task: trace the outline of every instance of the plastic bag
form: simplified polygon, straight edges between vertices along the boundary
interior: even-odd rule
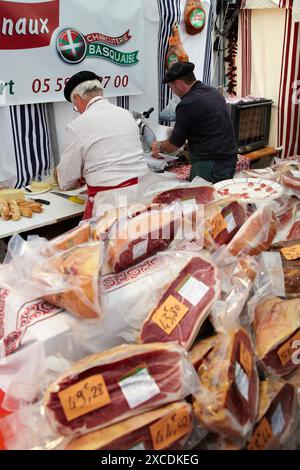
[[[277,297],[272,294],[268,285],[264,285],[251,300],[248,304],[249,317],[253,320],[253,328],[257,355],[263,368],[271,375],[285,376],[296,370],[299,365],[296,359],[297,353],[298,340],[300,336],[300,299],[298,298],[288,300]]]
[[[174,343],[154,343],[145,345],[124,345],[87,357],[73,366],[48,387],[44,399],[45,414],[53,429],[64,435],[76,435],[102,428],[170,402],[180,400],[197,389],[199,385],[198,377],[184,349]]]
[[[205,205],[204,212],[205,223],[204,234],[204,246],[212,251],[216,249],[219,245],[228,244],[248,218],[247,206],[229,198],[212,202]]]
[[[101,300],[99,296],[98,281],[99,272],[102,264],[103,246],[102,242],[93,242],[79,245],[65,251],[56,251],[50,241],[36,237],[26,242],[17,235],[10,240],[5,264],[0,268],[0,285],[18,293],[29,301],[38,298],[43,298],[54,305],[61,307],[78,316],[85,318],[101,317]],[[22,283],[18,282],[21,278]]]
[[[190,347],[195,337],[209,313],[214,300],[218,298],[220,281],[217,269],[204,253],[193,251],[170,251],[164,253],[160,253],[135,266],[119,274],[108,275],[103,277],[102,281],[104,289],[103,294],[104,321],[107,333],[111,336],[112,327],[109,323],[113,315],[114,322],[120,326],[119,333],[126,341],[133,342],[139,341],[145,343],[156,341],[168,342],[177,341],[186,348]]]
[[[295,430],[297,415],[297,402],[296,389],[292,384],[277,380],[265,380],[260,383],[260,395],[258,416],[256,425],[250,437],[246,446],[247,450],[279,450],[283,448],[295,448],[296,443],[293,435]]]
[[[103,248],[101,242],[92,242],[76,246],[68,250],[49,258],[48,263],[59,273],[63,274],[70,289],[59,292],[43,295],[44,299],[53,304],[61,307],[81,318],[100,318],[102,313],[99,286],[99,274],[102,266]],[[34,278],[41,277],[38,271],[34,274]]]
[[[277,174],[277,179],[284,187],[286,195],[299,197],[297,198],[300,199],[300,164],[299,160],[295,160],[285,159],[286,160],[281,160],[276,163],[271,169]]]
[[[247,254],[253,256],[260,254],[262,251],[266,251],[272,243],[277,232],[277,224],[276,215],[273,204],[271,203],[264,205],[253,213],[236,234],[227,246],[228,251],[234,256],[241,254]]]
[[[158,252],[180,243],[184,240],[192,240],[197,239],[200,247],[202,243],[203,232],[201,228],[203,225],[203,215],[200,207],[196,204],[192,204],[176,202],[168,206],[155,206],[132,217],[124,216],[119,218],[111,227],[108,233],[108,240],[106,252],[105,266],[107,266],[108,272],[120,272]]]
[[[202,360],[198,369],[198,373],[200,380],[200,390],[194,396],[193,408],[196,416],[204,428],[226,437],[245,437],[252,428],[256,417],[258,402],[258,377],[253,349],[249,336],[242,328],[228,333],[218,333],[217,338],[213,337],[213,344]]]
[[[216,301],[213,306],[210,318],[218,334],[198,342],[191,351],[192,360],[197,369],[200,380],[200,390],[194,397],[194,411],[202,426],[211,431],[227,438],[245,437],[252,428],[256,416],[258,401],[258,377],[253,345],[250,337],[246,330],[241,327],[241,313],[248,298],[255,272],[255,265],[250,257],[239,260],[233,257],[226,257],[226,250],[222,247],[213,258],[220,271],[222,292],[221,299]]]
[[[66,450],[186,450],[191,449],[202,440],[207,433],[196,424],[191,405],[184,401],[180,401],[149,411],[103,429],[98,430],[75,439],[60,446]]]
[[[140,179],[138,191],[138,200],[148,204],[152,202],[162,204],[169,204],[179,199],[184,201],[193,201],[199,204],[205,204],[212,201],[215,196],[215,190],[212,184],[199,177],[194,178],[192,182],[180,181],[173,173],[165,173],[159,176],[155,174],[148,174]]]

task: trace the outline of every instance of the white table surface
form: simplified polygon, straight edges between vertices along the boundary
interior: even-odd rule
[[[18,221],[14,221],[10,220],[6,221],[0,218],[0,239],[11,236],[17,233],[20,233],[38,228],[48,225],[54,224],[63,220],[83,214],[85,208],[85,204],[81,204],[75,203],[59,196],[55,195],[50,192],[39,194],[34,194],[26,195],[26,199],[34,198],[37,199],[42,199],[50,201],[50,205],[43,205],[43,213],[33,213],[32,218],[21,217]]]

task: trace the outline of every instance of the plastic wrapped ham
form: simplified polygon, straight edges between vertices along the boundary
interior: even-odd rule
[[[202,426],[210,431],[226,437],[241,437],[246,436],[253,426],[256,417],[258,402],[258,376],[256,368],[255,356],[249,335],[242,329],[238,329],[229,333],[218,333],[217,338],[212,337],[211,347],[207,349],[206,355],[202,358],[198,372],[200,380],[200,390],[194,396],[193,407],[195,414]]]
[[[287,445],[287,440],[289,440],[295,426],[296,415],[297,411],[297,400],[295,387],[292,384],[281,381],[265,380],[260,383],[260,388],[259,409],[257,422],[251,436],[248,441],[247,450],[269,450],[271,449],[278,450]]]
[[[106,261],[108,271],[113,272],[119,272],[124,270],[131,266],[136,264],[160,251],[167,249],[171,245],[173,241],[179,243],[185,239],[192,240],[200,235],[200,226],[203,219],[197,205],[182,205],[179,203],[175,203],[169,206],[151,208],[132,217],[125,216],[117,220],[111,227],[108,234],[108,239]]]
[[[199,383],[197,376],[185,350],[175,343],[155,343],[144,345],[124,345],[87,357],[74,365],[49,386],[44,398],[45,415],[54,430],[63,435],[75,435],[87,433],[98,428],[102,428],[136,415],[180,399],[197,390]]]
[[[265,254],[265,256],[274,256],[275,262],[276,262],[277,270],[281,270],[284,281],[284,296],[288,298],[299,297],[300,295],[300,240],[296,241],[284,241],[271,247],[271,251],[274,253],[269,255]],[[269,270],[266,274],[272,281],[273,272]]]
[[[147,205],[140,203],[135,203],[128,207],[112,208],[104,213],[94,221],[92,231],[94,240],[106,240],[108,236],[109,231],[115,222],[117,222],[121,218],[131,218],[136,216],[142,213],[150,211],[154,209],[159,209],[159,205],[153,204]]]
[[[85,222],[77,227],[55,238],[51,239],[50,243],[50,247],[55,250],[60,250],[64,251],[74,247],[75,246],[91,241],[91,227],[89,223]]]
[[[296,196],[300,199],[300,161],[298,160],[286,159],[282,161],[278,161],[276,165],[271,168],[278,175],[278,179],[285,189],[285,193],[291,196]]]
[[[239,263],[230,258],[223,257],[223,263],[219,262],[220,275],[222,279],[222,291],[220,299],[214,303],[210,317],[211,322],[214,326],[217,334],[211,337],[198,342],[192,349],[191,356],[193,363],[197,369],[200,380],[200,388],[194,399],[194,411],[202,426],[212,432],[219,434],[224,437],[245,437],[252,427],[256,416],[258,399],[258,376],[256,368],[256,361],[251,339],[245,329],[241,327],[241,314],[248,297],[252,284],[255,265],[251,265],[251,258],[242,258]],[[224,249],[220,248],[219,257]]]
[[[173,173],[165,173],[159,177],[155,174],[151,174],[142,178],[139,185],[139,200],[144,201],[147,203],[170,204],[176,200],[189,201],[199,204],[207,204],[215,199],[215,190],[213,185],[200,177],[195,177],[192,182],[180,181]]]
[[[172,189],[165,191],[157,195],[153,199],[152,203],[165,204],[170,204],[176,200],[186,201],[187,200],[191,200],[199,204],[204,204],[208,203],[212,201],[214,197],[214,188],[210,186],[206,185],[198,186],[187,187]]]
[[[191,346],[201,326],[207,317],[214,302],[218,299],[220,292],[220,286],[218,270],[212,263],[198,256],[196,256],[189,260],[170,285],[166,288],[157,304],[143,324],[140,335],[140,342],[145,343],[156,341],[176,341],[187,349]]]
[[[63,308],[77,316],[85,318],[99,318],[101,314],[101,303],[99,285],[99,273],[102,265],[103,251],[103,245],[101,241],[87,243],[75,246],[68,250],[56,250],[48,240],[37,237],[25,242],[21,237],[16,235],[10,241],[5,263],[0,270],[0,281],[1,285],[22,295],[29,300],[33,300],[37,298],[43,298],[54,305]]]
[[[165,406],[130,418],[124,421],[74,439],[64,446],[64,450],[181,450],[190,448],[188,442],[194,430],[195,424],[191,405],[184,401],[180,401]]]
[[[293,354],[296,353],[295,345],[300,337],[300,298],[286,300],[273,296],[267,296],[257,301],[256,306],[254,306],[255,300],[253,299],[251,308],[254,309],[254,314],[253,327],[255,336],[256,350],[258,357],[266,370],[270,373],[281,376],[285,376],[293,372],[299,366],[298,362],[293,360]]]
[[[214,201],[205,205],[204,214],[205,219],[204,238],[204,246],[209,249],[214,249],[219,245],[228,244],[248,218],[247,208],[245,204],[242,204],[237,201],[223,200],[225,201]]]
[[[268,249],[272,243],[277,232],[277,224],[276,215],[274,210],[272,204],[266,204],[252,214],[233,238],[227,246],[229,252],[234,256],[241,254],[247,254],[251,256],[255,256]]]
[[[49,258],[48,263],[60,274],[64,277],[69,288],[59,292],[43,296],[44,299],[52,304],[63,308],[77,316],[84,318],[96,318],[101,316],[101,308],[99,286],[99,274],[102,262],[102,246],[100,242],[92,242],[86,244],[75,246],[75,247]],[[35,276],[39,277],[39,272],[35,271]]]

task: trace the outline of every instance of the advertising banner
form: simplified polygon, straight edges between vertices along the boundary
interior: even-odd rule
[[[63,91],[66,81],[74,74],[82,70],[90,70],[102,77],[106,97],[137,95],[143,92],[143,78],[144,65],[143,48],[144,40],[143,3],[139,0],[131,0],[127,3],[122,0],[91,0],[87,2],[82,0],[48,0],[40,1],[30,0],[24,1],[0,0],[0,106],[60,101],[64,100]]]

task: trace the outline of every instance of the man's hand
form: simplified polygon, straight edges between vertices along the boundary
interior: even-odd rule
[[[175,146],[168,141],[170,140],[164,140],[166,141],[162,141],[158,142],[158,141],[153,142],[152,147],[152,155],[154,158],[163,159],[159,154],[164,153],[173,153],[177,151],[178,149],[179,148]]]
[[[162,158],[159,154],[160,150],[159,146],[159,142],[157,141],[156,141],[152,143],[152,157],[159,159],[163,159]]]

